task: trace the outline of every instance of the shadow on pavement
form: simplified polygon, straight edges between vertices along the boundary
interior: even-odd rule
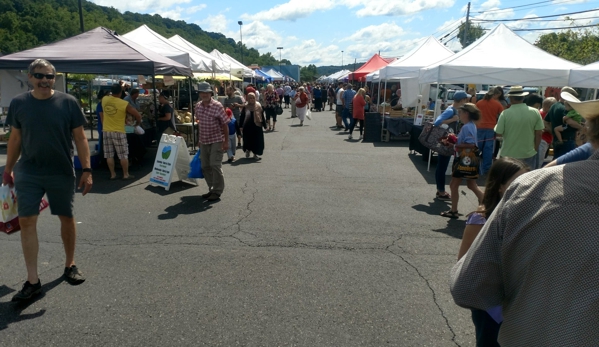
[[[46,293],[53,289],[64,281],[62,276],[50,282],[42,285],[43,290],[41,295],[39,295],[30,301],[19,303],[8,302],[0,303],[0,331],[8,328],[9,324],[17,323],[21,321],[33,319],[43,316],[47,310],[43,309],[33,314],[20,314],[27,308],[44,297]],[[0,286],[0,297],[4,296],[14,291],[14,290],[5,286]]]
[[[230,166],[236,166],[252,164],[256,164],[261,163],[261,160],[257,160],[252,157],[248,158],[240,158],[235,160],[234,162],[230,163]]]
[[[168,191],[163,187],[150,185],[149,183],[145,190],[155,193],[162,196],[167,196],[173,194],[193,188],[198,187],[196,186],[182,181],[172,182]],[[203,180],[198,178],[198,186],[202,184]],[[146,183],[148,182],[143,182]]]
[[[206,200],[197,194],[193,196],[189,196],[181,197],[181,201],[177,204],[173,206],[170,206],[165,209],[165,213],[158,216],[158,220],[164,220],[173,219],[181,215],[188,215],[193,214],[200,213],[212,208],[211,204],[213,203]]]
[[[433,157],[431,163],[430,171],[427,171],[428,162],[422,160],[422,156],[418,155],[410,154],[409,157],[415,167],[428,184],[436,184],[435,174],[436,166],[436,157]],[[446,176],[446,185],[448,186],[451,180],[451,176]],[[435,191],[433,189],[433,197]],[[446,188],[449,189],[449,187]]]
[[[381,142],[383,141],[376,142],[372,142],[373,146],[376,147],[409,147],[409,141],[399,140],[391,140],[388,142]]]
[[[460,219],[448,219],[446,228],[438,229],[432,229],[433,232],[437,232],[446,234],[447,235],[458,239],[462,239],[463,233],[465,226],[465,221]]]
[[[420,204],[412,206],[413,209],[417,211],[426,213],[427,214],[435,216],[439,216],[442,212],[446,211],[450,207],[451,201],[434,200],[433,202],[429,202],[428,205]]]

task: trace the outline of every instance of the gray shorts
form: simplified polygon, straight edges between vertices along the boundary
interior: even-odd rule
[[[59,175],[39,176],[20,173],[15,173],[15,188],[17,192],[18,210],[19,216],[26,217],[35,216],[39,214],[39,209],[42,198],[46,194],[50,206],[51,214],[60,216],[73,217],[73,211],[76,181],[74,176],[64,175]]]

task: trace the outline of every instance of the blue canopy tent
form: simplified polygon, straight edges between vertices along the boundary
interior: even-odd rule
[[[256,74],[256,80],[261,80],[265,82],[271,83],[273,80],[273,78],[269,75],[262,71],[262,70],[257,69],[255,70],[254,70]]]

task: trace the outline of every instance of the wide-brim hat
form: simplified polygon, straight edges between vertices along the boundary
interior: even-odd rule
[[[565,92],[561,92],[561,98],[566,101],[567,101],[569,105],[583,117],[586,119],[594,119],[599,117],[599,100],[581,101],[575,96],[568,92],[564,91]]]
[[[517,97],[522,96],[526,96],[530,93],[528,92],[523,91],[523,87],[521,86],[512,86],[507,94],[509,96],[515,96]]]
[[[200,82],[198,86],[198,91],[201,92],[209,93],[213,93],[213,91],[211,88],[210,84],[206,82]]]

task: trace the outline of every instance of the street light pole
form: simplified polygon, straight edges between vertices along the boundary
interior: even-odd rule
[[[240,45],[241,59],[241,63],[244,64],[243,61],[243,49],[242,32],[242,27],[243,23],[242,21],[238,21],[238,23],[240,27]]]
[[[80,23],[80,30],[82,34],[84,31],[84,23],[82,9],[82,1],[80,0],[78,2],[79,15]]]
[[[283,74],[282,73],[281,70],[281,64],[282,66],[281,60],[282,62],[281,54],[283,47],[277,47],[277,50],[278,48],[280,54],[279,65],[279,73]]]
[[[341,51],[342,55],[342,64],[341,68],[343,71],[343,55],[344,51],[343,50]]]

